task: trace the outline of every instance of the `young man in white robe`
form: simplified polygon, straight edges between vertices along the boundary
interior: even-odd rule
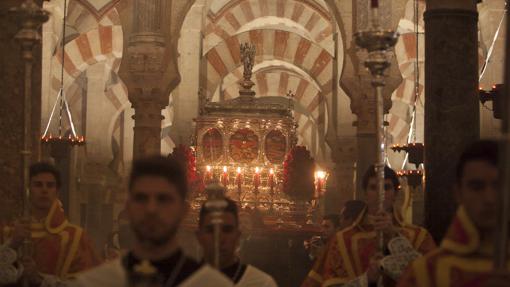
[[[186,174],[178,162],[158,156],[135,161],[130,175],[128,187],[129,189],[126,209],[135,239],[134,245],[124,256],[84,273],[78,275],[74,281],[65,286],[96,287],[151,286],[180,287],[224,287],[233,286],[228,278],[208,265],[201,265],[184,255],[177,242],[176,234],[181,222],[185,216],[188,206],[186,202],[187,185]]]
[[[236,250],[238,247],[241,234],[239,228],[238,209],[236,203],[230,199],[224,198],[227,203],[225,208],[223,209],[220,236],[219,258],[221,272],[227,276],[234,283],[236,287],[277,287],[277,284],[271,276],[251,265],[242,263],[236,254]],[[199,228],[197,232],[197,238],[204,251],[204,260],[209,263],[214,262],[214,243],[212,215],[208,209],[202,206],[199,219]]]

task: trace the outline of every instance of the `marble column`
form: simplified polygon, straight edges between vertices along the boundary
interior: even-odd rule
[[[427,9],[424,15],[426,36],[425,59],[425,88],[426,92],[425,107],[425,156],[426,178],[425,205],[425,224],[435,239],[440,240],[443,236],[455,210],[455,206],[452,194],[452,187],[454,183],[456,162],[461,152],[470,144],[479,138],[478,70],[477,19],[476,0],[429,0],[427,4]]]
[[[21,28],[15,18],[8,15],[9,8],[20,7],[22,1],[16,0],[1,0],[0,5],[0,51],[0,98],[0,179],[2,183],[0,187],[0,220],[21,213],[22,189],[22,180],[23,168],[21,164],[21,156],[20,152],[23,147],[23,127],[24,63],[22,59],[21,45],[14,38]],[[40,158],[41,109],[41,45],[35,45],[32,64],[32,121],[31,125],[32,141],[32,161],[36,161]],[[35,1],[41,7],[42,0]]]
[[[200,4],[196,3],[191,8],[184,22],[179,47],[179,55],[180,71],[182,75],[182,80],[178,87],[172,93],[172,101],[174,116],[173,122],[170,131],[170,136],[175,144],[190,145],[192,136],[194,135],[194,124],[193,119],[197,117],[198,113],[199,101],[198,92],[199,94],[202,53],[203,30],[205,25],[202,16],[206,7],[204,3]],[[222,94],[220,92],[220,100]]]
[[[135,111],[135,116],[133,155],[133,159],[153,154],[161,154],[161,124],[163,117],[160,111],[169,104],[169,97],[171,92],[180,82],[180,76],[177,63],[177,43],[183,20],[192,4],[191,1],[149,0],[135,0],[127,4],[127,7],[120,12],[124,35],[124,58],[120,67],[119,74],[128,88],[128,97]]]

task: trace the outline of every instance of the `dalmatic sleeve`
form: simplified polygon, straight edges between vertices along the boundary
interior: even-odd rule
[[[68,274],[71,276],[74,274],[78,273],[99,265],[101,261],[99,257],[95,251],[92,242],[88,236],[84,231],[81,236],[76,254],[70,266]]]
[[[437,250],[430,253],[426,256],[420,257],[410,264],[398,281],[397,287],[430,287],[434,286],[433,274],[432,276],[430,269],[431,265],[433,270],[434,268],[430,258],[436,254],[437,254]]]
[[[419,233],[418,236],[417,242],[418,246],[417,251],[423,255],[425,255],[430,252],[438,248],[433,238],[429,232],[425,229],[421,228]]]
[[[326,268],[326,264],[330,264],[331,258],[330,258],[332,253],[338,252],[336,248],[337,244],[336,236],[328,241],[328,242],[314,262],[313,266],[311,270],[308,274],[305,280],[300,287],[316,287],[321,286],[324,281],[323,276],[328,268]]]
[[[354,273],[353,270],[349,273],[345,266],[351,266],[352,262],[343,262],[342,255],[339,247],[342,234],[337,233],[328,243],[324,251],[315,263],[313,268],[310,272],[302,287],[328,286],[332,286],[332,284],[344,284],[356,279],[354,274],[349,275],[350,273]]]
[[[412,266],[412,264],[409,268],[408,267],[404,273],[403,273],[398,282],[397,287],[413,287],[417,286],[416,277],[416,275]]]

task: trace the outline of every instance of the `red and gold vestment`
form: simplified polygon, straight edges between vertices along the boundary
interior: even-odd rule
[[[323,254],[317,259],[302,287],[308,287],[340,285],[348,283],[364,275],[369,266],[371,258],[378,253],[378,237],[376,232],[368,221],[366,209],[351,226],[337,232],[336,234],[328,243]],[[432,250],[436,247],[434,242],[428,231],[420,227],[403,223],[396,214],[393,219],[397,226],[398,233],[409,241],[415,250],[422,254],[424,254]],[[385,278],[386,286],[396,285],[389,278]]]
[[[443,241],[438,249],[414,261],[400,279],[398,285],[400,287],[447,287],[475,287],[486,286],[485,283],[494,269],[492,257],[492,248],[491,244],[482,244],[480,241],[480,234],[463,207],[459,207]]]
[[[76,225],[70,224],[65,215],[60,202],[56,200],[52,205],[47,217],[40,221],[32,221],[30,227],[33,250],[33,258],[36,264],[38,271],[43,274],[56,276],[60,278],[66,278],[76,273],[98,265],[100,262],[94,251],[92,243],[82,228]],[[12,226],[2,226],[0,236],[0,244],[5,243],[9,238],[12,231]]]

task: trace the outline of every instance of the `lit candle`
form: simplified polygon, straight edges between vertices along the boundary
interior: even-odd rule
[[[242,172],[240,167],[237,167],[236,172],[237,173],[236,178],[236,182],[239,188],[241,186],[242,182]]]
[[[322,189],[324,184],[325,176],[326,178],[326,173],[323,171],[320,170],[316,172],[316,192],[317,196],[321,195],[322,193]]]
[[[256,189],[257,188],[258,188],[260,184],[260,171],[259,167],[256,167],[255,169],[255,173],[253,181],[253,183]]]
[[[228,170],[227,166],[223,166],[223,173],[221,179],[222,184],[226,187],[228,184]]]
[[[269,179],[268,177],[269,186],[272,190],[274,186],[274,171],[272,167],[269,171]]]
[[[211,171],[212,169],[210,165],[207,165],[206,168],[206,172],[205,181],[207,182],[211,180],[212,176]]]

